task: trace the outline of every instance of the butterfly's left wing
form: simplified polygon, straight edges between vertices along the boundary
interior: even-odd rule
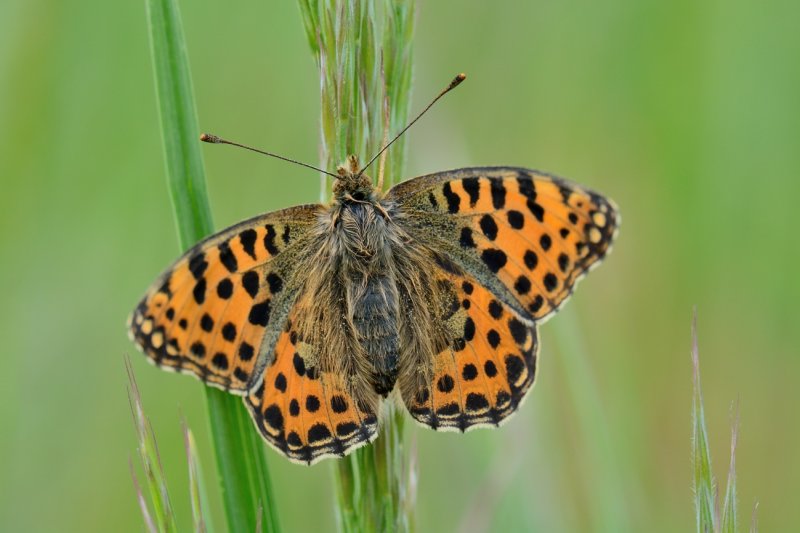
[[[552,315],[570,296],[577,281],[606,255],[616,232],[619,217],[613,203],[601,195],[564,180],[534,171],[516,168],[471,168],[424,176],[400,184],[387,192],[386,201],[393,203],[400,214],[397,221],[414,242],[430,250],[439,268],[430,274],[437,300],[453,302],[437,312],[436,322],[442,324],[447,344],[432,355],[431,368],[423,378],[400,375],[401,393],[410,412],[418,421],[436,429],[466,429],[482,425],[497,425],[516,410],[533,383],[537,363],[538,339],[536,324]]]

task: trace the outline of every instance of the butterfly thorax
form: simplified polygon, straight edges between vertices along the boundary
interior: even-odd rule
[[[341,311],[349,330],[343,333],[352,336],[357,346],[356,366],[366,367],[370,376],[370,387],[384,397],[392,390],[397,379],[399,348],[398,295],[394,270],[393,245],[396,241],[395,228],[385,206],[381,205],[378,194],[368,177],[349,172],[334,184],[335,199],[331,208],[328,241],[333,254],[329,263],[342,294]]]

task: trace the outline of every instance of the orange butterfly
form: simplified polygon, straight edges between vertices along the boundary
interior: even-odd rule
[[[394,391],[417,421],[434,429],[464,431],[479,426],[497,426],[516,410],[534,382],[539,345],[537,327],[566,301],[578,280],[605,256],[615,236],[619,218],[615,205],[604,196],[559,178],[529,169],[506,167],[466,168],[414,178],[381,193],[352,157],[337,173],[332,204],[294,207],[248,219],[196,244],[155,281],[129,319],[130,338],[160,368],[194,375],[206,383],[242,396],[260,433],[270,445],[293,461],[310,464],[325,457],[342,456],[377,438],[380,401]]]

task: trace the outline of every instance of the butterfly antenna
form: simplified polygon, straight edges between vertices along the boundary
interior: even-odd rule
[[[234,146],[272,157],[308,168],[328,175],[339,179],[338,175],[321,169],[308,164],[285,157],[258,149],[245,145],[227,140],[215,135],[207,133],[202,133],[200,136],[200,141],[213,144],[225,144]]]
[[[379,157],[418,120],[442,97],[457,86],[466,79],[466,75],[464,73],[460,73],[451,81],[449,85],[438,94],[416,117],[387,144],[363,167],[359,173],[359,176]]]

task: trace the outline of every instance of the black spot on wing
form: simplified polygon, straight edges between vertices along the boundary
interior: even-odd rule
[[[311,427],[308,431],[308,440],[309,444],[313,444],[321,441],[325,441],[331,438],[331,433],[327,426],[321,423],[317,423]]]
[[[284,421],[283,416],[280,408],[277,405],[273,404],[266,408],[263,414],[265,423],[277,431],[283,431]]]
[[[222,299],[228,299],[231,297],[233,290],[233,284],[229,278],[225,278],[219,282],[217,286],[217,295]]]
[[[223,353],[219,352],[213,356],[212,361],[213,366],[221,370],[227,370],[229,365],[227,356]]]
[[[340,414],[346,412],[349,408],[347,400],[343,396],[339,395],[333,395],[330,399],[331,408],[335,413]]]
[[[461,230],[460,239],[459,241],[461,246],[464,248],[475,248],[476,244],[473,238],[473,233],[471,228],[467,227],[463,227]]]
[[[544,276],[543,280],[545,287],[548,291],[553,291],[557,288],[558,284],[558,278],[552,273],[549,272]]]
[[[521,172],[519,177],[517,179],[518,188],[521,194],[528,198],[530,200],[534,200],[538,197],[534,186],[532,177],[530,175]]]
[[[538,257],[535,252],[531,251],[532,250],[527,250],[524,255],[524,260],[525,264],[530,270],[534,270],[538,263]]]
[[[524,217],[522,213],[518,211],[514,210],[509,210],[507,214],[508,224],[514,229],[520,230],[524,227]]]
[[[252,259],[256,259],[255,247],[255,243],[257,238],[257,232],[252,229],[243,230],[239,235],[240,242],[244,250]]]
[[[450,183],[446,182],[442,189],[443,194],[448,204],[448,211],[453,214],[458,213],[460,208],[460,196],[452,191]]]
[[[220,260],[227,270],[231,273],[237,271],[238,265],[236,257],[232,251],[229,245],[228,240],[218,245],[219,256]]]
[[[241,277],[242,285],[248,294],[253,298],[257,295],[259,289],[259,285],[258,274],[254,271],[248,271]]]
[[[462,186],[469,196],[470,200],[470,206],[473,207],[475,206],[479,198],[480,194],[480,185],[479,178],[475,177],[467,178],[462,180]]]
[[[516,318],[511,318],[508,323],[509,330],[514,340],[518,345],[522,345],[526,341],[528,334],[526,326]]]
[[[492,272],[497,273],[507,262],[507,255],[502,250],[491,248],[483,250],[481,257],[483,261]]]
[[[246,362],[252,359],[254,355],[254,350],[253,346],[246,342],[242,342],[239,348],[239,352],[238,353],[240,360]]]
[[[277,235],[274,226],[271,224],[266,224],[265,228],[267,232],[264,238],[263,243],[265,249],[272,257],[278,253],[278,249],[275,244],[275,239]]]
[[[270,292],[274,295],[279,293],[282,289],[283,285],[283,281],[280,276],[273,272],[271,272],[267,275],[266,280],[270,288]]]
[[[490,214],[485,214],[481,219],[479,223],[481,230],[486,237],[490,240],[494,241],[496,239],[498,231],[498,227],[494,219]]]
[[[465,404],[466,410],[474,412],[479,411],[483,411],[489,408],[490,405],[485,395],[473,392],[472,392],[467,395],[467,398]]]
[[[252,306],[248,318],[249,322],[254,325],[258,325],[264,327],[268,324],[270,316],[270,301],[269,299]]]
[[[527,199],[527,205],[529,210],[539,222],[543,222],[544,210],[542,206],[534,201],[535,200]]]
[[[490,185],[493,208],[498,209],[502,209],[505,205],[506,194],[506,190],[502,179],[498,178],[490,179]]]
[[[222,328],[221,333],[223,338],[227,341],[231,342],[235,340],[237,333],[236,326],[231,322],[227,322]]]
[[[195,285],[193,289],[193,297],[197,304],[202,304],[205,300],[206,288],[207,284],[205,278],[200,278]]]
[[[196,280],[200,280],[208,267],[208,263],[205,259],[205,254],[202,252],[198,252],[189,259],[188,266],[191,273]]]
[[[450,375],[446,374],[440,378],[437,383],[437,389],[443,393],[448,393],[453,390],[455,383],[453,379]]]

